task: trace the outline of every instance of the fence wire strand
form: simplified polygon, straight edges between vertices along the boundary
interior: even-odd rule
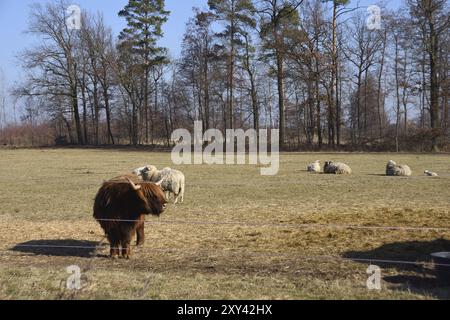
[[[210,226],[246,227],[253,228],[265,228],[270,227],[290,229],[338,229],[361,230],[384,231],[446,232],[450,232],[450,228],[444,227],[430,227],[376,226],[349,225],[343,224],[313,224],[261,223],[246,223],[230,221],[199,221],[167,220],[153,220],[144,222],[148,225],[177,225]],[[322,255],[311,256],[299,255],[297,256],[295,252],[264,252],[248,251],[244,253],[264,257],[277,257],[294,256],[299,259],[344,262],[376,263],[398,265],[411,265],[423,267],[432,265],[442,267],[450,267],[450,264],[438,264],[431,262],[422,262],[387,259],[378,259],[351,257],[347,258],[338,256]],[[93,251],[91,257],[96,257],[99,250],[104,250],[111,249],[104,243],[105,237],[95,246],[86,246],[44,245],[22,244],[16,245],[11,249],[0,249],[1,252],[6,252],[8,256],[20,256],[16,254],[12,254],[14,251],[22,253],[19,249],[49,249],[86,250]],[[186,254],[187,250],[169,249],[154,249],[131,246],[139,251],[165,253],[181,253]],[[97,219],[93,221],[102,222],[133,223],[141,222],[141,220],[104,219]],[[232,254],[236,252],[223,250],[223,252]],[[214,251],[206,251],[207,254]],[[33,252],[28,252],[31,254],[37,254]],[[111,248],[112,249],[121,249],[119,248]],[[1,256],[6,254],[0,253]],[[242,251],[236,253],[242,253]]]
[[[450,268],[450,264],[439,264],[431,262],[422,262],[402,260],[385,259],[375,258],[342,257],[338,256],[322,255],[307,256],[302,254],[298,255],[294,252],[270,252],[244,251],[236,252],[223,250],[222,253],[231,254],[241,254],[243,253],[259,257],[290,257],[294,256],[298,259],[334,261],[339,262],[351,262],[370,263],[368,264],[376,263],[398,265],[411,265],[423,267],[431,265]],[[102,243],[96,246],[74,246],[52,245],[17,245],[12,249],[1,249],[0,251],[6,252],[10,252],[9,256],[18,256],[10,253],[15,249],[49,249],[88,250],[94,252],[91,256],[95,257],[97,251],[102,250],[115,249],[119,250],[122,248],[116,248],[107,246]],[[187,250],[173,249],[163,249],[147,248],[132,246],[135,250],[136,248],[141,252],[146,252],[176,254],[186,254]],[[210,250],[203,253],[208,254],[214,252],[214,254],[209,256],[213,256],[219,252]],[[31,255],[36,253],[30,252]]]

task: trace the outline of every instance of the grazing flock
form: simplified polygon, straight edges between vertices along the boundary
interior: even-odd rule
[[[161,186],[165,193],[167,198],[169,199],[170,195],[173,195],[175,199],[175,204],[184,202],[185,182],[185,175],[180,171],[169,168],[165,168],[159,171],[155,166],[147,165],[149,166],[142,167],[135,170],[133,172],[136,176],[140,177],[143,181],[156,183]]]
[[[123,175],[104,182],[96,196],[94,204],[94,217],[103,229],[110,244],[110,257],[129,259],[131,254],[131,243],[136,235],[137,241],[137,246],[142,246],[145,241],[145,219],[147,215],[159,216],[165,212],[169,200],[173,195],[175,204],[184,202],[185,186],[185,175],[180,171],[169,168],[159,170],[154,166],[148,165],[132,171],[132,173]],[[307,166],[307,171],[311,173],[319,173],[341,175],[352,175],[352,169],[346,163],[327,161],[322,168],[321,160],[316,161]],[[412,169],[406,165],[399,165],[391,160],[386,167],[386,176],[408,177],[412,176]],[[436,173],[426,170],[425,175],[432,177],[438,177]]]
[[[321,161],[317,160],[307,166],[307,171],[311,173],[319,173],[341,175],[348,175],[352,174],[352,169],[346,164],[338,162],[326,161],[322,171]],[[412,172],[411,168],[407,165],[402,164],[400,165],[390,159],[386,167],[386,176],[397,177],[412,177]],[[427,176],[432,177],[438,177],[439,175],[437,173],[427,170],[423,173]]]

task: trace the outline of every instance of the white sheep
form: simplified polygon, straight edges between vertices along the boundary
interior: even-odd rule
[[[430,177],[436,177],[440,176],[436,173],[432,172],[428,170],[427,170],[423,173],[426,173],[424,174]]]
[[[175,204],[179,202],[182,203],[184,202],[185,184],[185,175],[180,171],[169,168],[164,168],[161,172],[161,179],[158,183],[166,193],[168,199],[171,193],[175,198]]]
[[[412,176],[412,171],[409,166],[405,165],[397,165],[395,161],[390,160],[387,165],[386,170],[386,175],[389,176],[399,176],[408,177]]]
[[[167,199],[169,199],[170,195],[173,194],[175,198],[175,204],[179,202],[182,203],[184,202],[185,185],[185,178],[184,174],[180,171],[169,168],[164,168],[163,170],[159,170],[154,166],[149,165],[144,167],[137,170],[138,174],[144,181],[153,182],[159,184],[166,194]]]
[[[352,169],[347,165],[343,163],[336,163],[329,161],[330,162],[326,162],[324,168],[324,172],[327,174],[339,174],[348,175],[352,174]]]
[[[307,167],[307,171],[311,173],[320,173],[322,171],[321,168],[321,164],[320,160],[315,161],[317,162],[312,163]]]

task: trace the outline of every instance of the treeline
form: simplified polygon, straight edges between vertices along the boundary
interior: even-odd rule
[[[133,0],[118,15],[127,20],[127,26],[116,40],[100,14],[82,13],[81,30],[67,28],[67,4],[63,1],[32,7],[28,32],[39,39],[39,44],[21,53],[20,60],[27,73],[27,81],[14,89],[14,96],[24,101],[21,128],[35,128],[35,132],[45,132],[46,141],[51,128],[52,142],[58,144],[91,144],[172,145],[171,134],[177,128],[191,129],[195,120],[203,121],[203,129],[266,128],[280,128],[280,145],[283,150],[320,150],[324,149],[414,151],[437,151],[447,149],[450,141],[449,116],[450,12],[446,0],[407,0],[397,12],[381,7],[381,24],[378,25],[377,12],[371,18],[365,8],[357,8],[348,0],[209,0],[207,9],[194,8],[183,38],[181,57],[170,59],[167,49],[158,46],[158,40],[163,36],[162,27],[170,15],[162,0]],[[0,135],[0,143],[8,143],[4,129]],[[31,143],[42,141],[33,133]]]

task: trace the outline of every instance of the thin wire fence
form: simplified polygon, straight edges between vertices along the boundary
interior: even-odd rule
[[[432,227],[386,226],[372,226],[337,224],[293,224],[281,223],[277,224],[271,223],[247,223],[228,221],[217,222],[213,221],[153,220],[144,222],[147,224],[154,225],[181,225],[204,226],[223,226],[234,227],[265,228],[270,227],[288,229],[339,229],[360,230],[383,231],[400,231],[423,232],[450,232],[450,228]],[[286,257],[307,260],[312,260],[343,263],[353,262],[386,264],[391,265],[408,265],[420,267],[435,266],[450,268],[450,264],[438,264],[431,262],[423,262],[402,260],[358,257],[347,257],[324,255],[318,255],[310,256],[301,254],[299,255],[295,252],[266,252],[248,251],[250,250],[236,252],[228,250],[224,250],[220,252],[230,255],[237,254],[244,254],[267,258],[274,257]],[[69,250],[85,250],[92,251],[90,256],[95,257],[100,250],[106,250],[110,248],[104,244],[104,238],[95,246],[73,245],[71,246],[67,245],[25,244],[15,245],[14,248],[6,248],[0,249],[0,255],[17,256],[17,252],[23,254],[24,249],[32,249],[36,251],[40,249]],[[146,248],[138,247],[140,252],[147,252],[173,254],[190,254],[187,250]],[[104,219],[98,219],[99,222],[136,223],[142,220]],[[217,255],[219,251],[215,250],[203,251],[206,256],[212,256]],[[28,252],[31,254],[36,254],[36,252]]]
[[[409,231],[442,232],[450,232],[450,227],[426,227],[382,226],[369,226],[357,225],[335,224],[316,224],[312,223],[300,224],[293,224],[281,223],[277,224],[273,223],[247,223],[228,221],[223,222],[209,221],[197,221],[167,220],[153,220],[149,221],[145,221],[145,224],[160,225],[192,225],[199,226],[197,225],[214,226],[229,226],[242,227],[257,228],[270,227],[292,229],[350,229],[382,231]],[[99,222],[115,222],[134,223],[141,222],[141,220],[104,219],[95,219]]]
[[[387,226],[365,225],[344,224],[322,223],[276,223],[266,222],[262,223],[252,222],[252,223],[237,221],[228,221],[184,220],[157,220],[153,219],[144,221],[145,224],[150,225],[181,225],[204,226],[220,226],[235,227],[258,228],[265,228],[269,227],[285,229],[343,229],[358,230],[381,231],[409,231],[414,232],[418,231],[429,232],[450,232],[450,227],[432,227],[410,226]],[[95,219],[91,221],[104,222],[133,223],[143,222],[141,220],[112,219]],[[42,222],[47,222],[47,220],[42,220]]]
[[[250,255],[255,257],[274,258],[272,257],[285,258],[293,258],[305,260],[317,260],[343,262],[348,262],[375,263],[397,265],[411,265],[421,267],[432,266],[450,267],[450,264],[439,264],[431,262],[425,262],[374,258],[352,257],[346,257],[325,255],[315,255],[311,256],[302,254],[298,254],[294,252],[253,251],[249,250],[242,250],[238,252],[228,250],[224,250],[219,253],[231,255],[236,254]],[[99,251],[103,250],[114,249],[120,250],[122,248],[117,248],[106,246],[102,241],[96,246],[79,246],[49,245],[37,245],[27,244],[17,245],[12,249],[0,249],[2,255],[16,256],[15,251],[22,253],[19,249],[36,249],[47,249],[84,250],[92,251],[91,256],[93,257],[97,256]],[[186,250],[176,249],[165,249],[147,248],[132,246],[135,250],[137,247],[140,252],[167,254],[186,254],[198,256],[199,252],[209,257],[217,256],[219,252],[218,250],[203,250],[192,252]],[[9,254],[2,254],[5,252],[9,252]],[[37,253],[31,252],[29,254],[35,254]]]

